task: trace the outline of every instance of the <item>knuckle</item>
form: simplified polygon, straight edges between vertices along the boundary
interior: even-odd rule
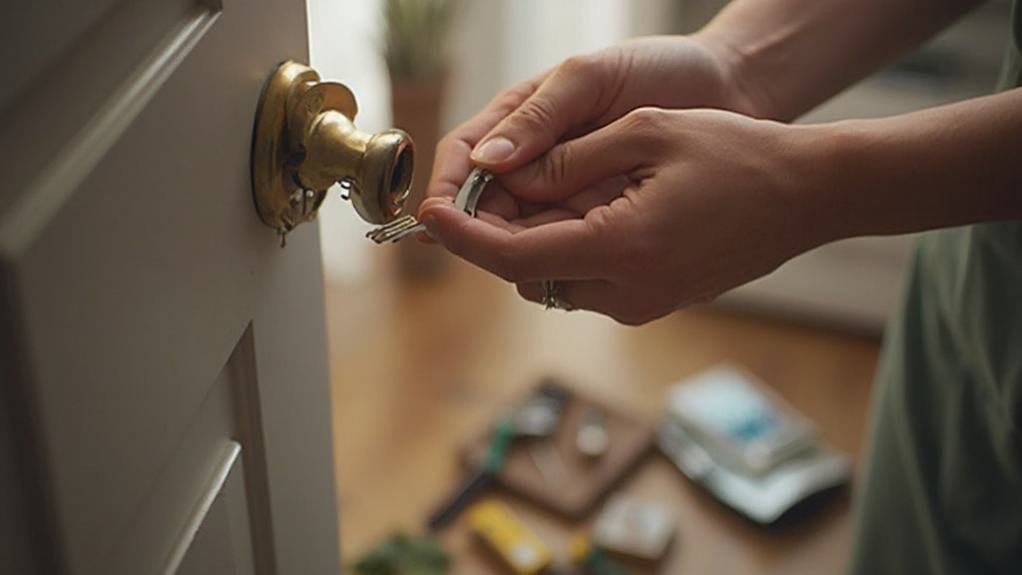
[[[521,283],[517,283],[516,286],[517,293],[524,299],[531,302],[538,302],[539,298],[535,294],[534,290],[532,290],[530,284]]]
[[[641,314],[633,310],[619,310],[610,315],[615,321],[625,326],[636,327],[645,323],[645,322]]]
[[[465,247],[465,243],[462,239],[464,232],[464,226],[452,230],[452,233],[441,234],[442,243],[447,250],[460,258],[468,260],[468,253]]]
[[[521,266],[517,251],[513,248],[509,246],[501,249],[497,254],[495,260],[494,273],[506,281],[513,283],[518,283],[522,276],[520,272]]]
[[[437,156],[443,156],[453,151],[452,149],[455,140],[453,134],[447,134],[438,141],[436,147],[436,152]]]
[[[568,146],[555,146],[537,160],[501,180],[509,189],[518,192],[525,192],[540,193],[552,191],[565,183],[568,176],[572,153]]]
[[[587,76],[595,74],[598,70],[597,59],[589,55],[574,55],[564,60],[558,67],[558,72],[567,76]]]
[[[585,222],[589,232],[594,238],[600,238],[609,237],[613,232],[615,219],[613,211],[609,205],[599,205],[586,212],[583,221]]]
[[[576,79],[580,78],[585,81],[590,80],[594,80],[602,73],[603,67],[600,58],[592,54],[576,54],[576,55],[565,58],[557,68],[558,75]]]
[[[547,155],[543,164],[543,176],[545,181],[551,184],[560,184],[565,183],[569,169],[572,155],[571,146],[565,145],[554,147]]]
[[[508,117],[508,122],[513,127],[530,133],[534,132],[545,133],[549,131],[556,115],[556,111],[551,103],[541,96],[536,96],[526,101],[515,113]]]
[[[628,113],[628,117],[636,126],[657,125],[663,122],[664,118],[668,114],[664,109],[650,106],[643,106],[635,109]]]
[[[611,205],[604,204],[592,208],[584,215],[583,220],[586,225],[586,231],[591,242],[596,245],[606,254],[608,261],[612,261],[615,256],[622,258],[627,256],[630,250],[628,244],[631,238],[626,232],[628,226],[622,226],[622,219],[615,211]]]
[[[628,326],[639,326],[644,325],[662,316],[662,313],[649,306],[640,305],[623,310],[620,310],[614,318],[618,322]]]
[[[499,94],[492,99],[489,106],[506,114],[518,108],[531,95],[531,90],[527,90],[521,86],[517,86]]]
[[[434,175],[438,168],[451,161],[456,158],[463,157],[472,147],[470,143],[464,139],[463,135],[457,132],[453,132],[444,136],[437,141],[433,156]]]
[[[483,267],[485,260],[478,250],[470,240],[471,236],[470,226],[472,225],[473,220],[469,218],[465,218],[460,222],[452,227],[441,234],[441,242],[448,251],[461,258],[478,266]]]
[[[645,139],[656,139],[662,131],[665,124],[669,117],[669,113],[659,108],[649,107],[645,107],[632,110],[625,118],[625,128],[634,136]]]

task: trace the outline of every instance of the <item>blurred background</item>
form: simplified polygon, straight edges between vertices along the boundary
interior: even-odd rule
[[[700,28],[727,2],[723,0],[478,0],[457,2],[449,35],[450,49],[438,118],[442,134],[482,108],[497,91],[553,66],[570,55],[591,51],[636,35],[686,33]],[[910,238],[869,239],[848,241],[825,247],[795,260],[775,274],[733,293],[723,301],[878,332],[896,300]],[[915,54],[872,77],[803,118],[802,122],[819,122],[841,118],[886,116],[988,93],[996,78],[1007,30],[1008,2],[996,0],[989,2]],[[365,0],[355,3],[309,0],[312,63],[328,77],[340,72],[360,97],[360,124],[375,131],[392,125],[391,92],[386,63],[382,57],[386,25],[382,0]],[[357,240],[366,228],[344,204],[329,202],[322,212],[323,247],[328,279],[333,282],[356,284],[369,278],[372,256],[381,249]],[[368,42],[381,46],[381,58],[374,62],[346,58],[345,44]],[[417,170],[427,172],[431,159],[419,154]]]
[[[627,328],[591,314],[548,312],[518,299],[512,287],[415,241],[379,247],[363,238],[368,228],[347,204],[335,198],[324,203],[320,218],[326,281],[343,549],[349,559],[395,528],[413,529],[461,476],[454,453],[483,429],[494,414],[546,375],[554,374],[653,423],[663,414],[663,392],[674,382],[721,361],[739,362],[811,419],[824,439],[858,463],[864,443],[871,381],[883,325],[897,304],[912,237],[864,238],[831,244],[797,258],[769,276],[727,294],[711,307],[687,310],[643,328]],[[408,27],[388,17],[385,0],[308,0],[312,64],[326,78],[345,81],[359,97],[359,127],[373,131],[396,125],[409,131],[418,147],[415,199],[429,173],[435,139],[482,108],[496,92],[574,55],[640,35],[685,33],[696,30],[726,3],[719,0],[478,0],[454,2],[449,16],[431,24],[436,28]],[[850,528],[848,495],[790,527],[765,529],[743,522],[686,481],[665,461],[652,460],[622,487],[651,494],[677,513],[680,543],[659,572],[779,572],[838,570],[847,555]],[[991,0],[917,52],[888,67],[804,117],[802,122],[891,115],[988,93],[994,86],[1008,28],[1008,2]],[[564,540],[571,525],[520,502],[514,508],[553,542]],[[486,572],[473,563],[471,544],[455,530],[443,540],[462,560],[458,572]],[[358,60],[345,46],[368,43],[379,47],[379,59]],[[425,49],[436,57],[408,60]]]

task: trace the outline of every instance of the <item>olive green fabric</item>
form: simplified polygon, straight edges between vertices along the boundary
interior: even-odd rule
[[[931,232],[920,239],[908,279],[900,316],[888,327],[875,389],[871,436],[864,476],[858,484],[855,537],[849,572],[858,575],[896,574],[1022,573],[1022,221],[970,226]],[[1013,9],[1013,37],[1002,74],[1002,89],[1020,85],[1019,48],[1022,38],[1022,13]]]

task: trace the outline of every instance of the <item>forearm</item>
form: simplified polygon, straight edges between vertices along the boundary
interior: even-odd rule
[[[807,199],[831,229],[829,239],[866,235],[896,234],[989,221],[1022,219],[1022,88],[990,96],[886,119],[848,121],[805,129],[821,131],[825,143],[818,148],[823,156],[818,163],[820,183]]]
[[[757,116],[787,121],[796,118],[899,55],[914,47],[978,4],[980,0],[736,0],[730,4],[709,24],[695,36],[716,51],[728,62],[736,82],[757,104]]]

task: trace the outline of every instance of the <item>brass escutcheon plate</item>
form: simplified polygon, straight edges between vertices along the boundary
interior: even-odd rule
[[[283,236],[303,222],[314,219],[330,187],[338,183],[344,184],[354,208],[362,219],[373,224],[384,225],[399,217],[410,189],[414,164],[414,144],[408,134],[396,128],[374,133],[361,132],[354,124],[357,107],[354,95],[345,85],[335,82],[321,82],[318,74],[308,66],[288,61],[281,64],[267,80],[257,110],[251,154],[251,174],[254,199],[260,219]]]
[[[300,134],[288,117],[305,119],[316,112],[311,110],[289,110],[288,105],[302,101],[305,94],[320,81],[320,75],[311,68],[293,61],[285,61],[276,68],[264,86],[257,109],[252,145],[250,164],[253,193],[257,210],[262,221],[282,234],[290,231],[302,222],[313,219],[326,195],[325,191],[304,190],[296,180],[296,166],[302,160]],[[357,110],[353,96],[345,100],[328,102],[332,106],[341,111],[350,118],[354,118]],[[320,107],[326,103],[319,98],[313,98]]]

